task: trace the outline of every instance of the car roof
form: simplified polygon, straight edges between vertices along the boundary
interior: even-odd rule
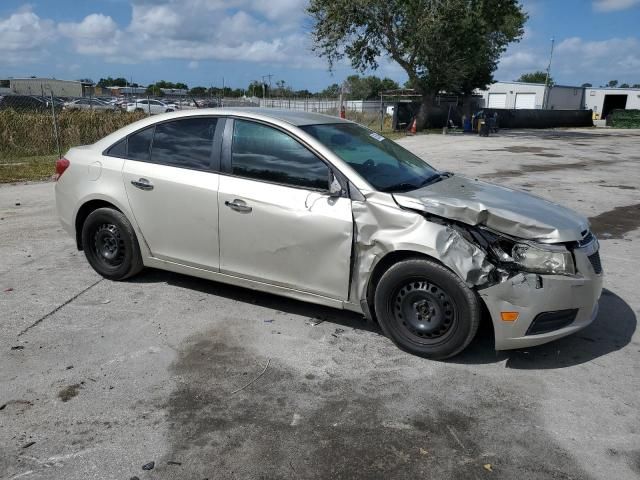
[[[232,115],[235,111],[240,114],[252,113],[264,117],[280,120],[296,126],[336,123],[351,123],[338,117],[311,112],[292,110],[284,110],[268,108],[248,107],[240,108],[224,108],[225,113],[230,112]]]
[[[348,124],[353,122],[337,117],[317,113],[291,110],[282,110],[267,108],[245,107],[228,108],[224,107],[221,108],[205,108],[181,110],[150,116],[130,124],[103,138],[94,144],[96,149],[103,150],[125,136],[143,128],[165,121],[196,116],[229,116],[233,117],[260,120],[276,124],[280,123],[284,128],[286,124],[296,127],[308,125],[343,123]]]

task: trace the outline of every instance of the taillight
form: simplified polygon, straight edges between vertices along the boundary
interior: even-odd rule
[[[70,165],[70,161],[65,158],[61,158],[56,161],[55,168],[55,180],[57,181],[65,171]]]

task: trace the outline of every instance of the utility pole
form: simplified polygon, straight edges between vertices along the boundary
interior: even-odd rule
[[[273,74],[267,74],[262,76],[262,81],[264,85],[265,83],[265,78],[268,78],[269,84],[268,82],[269,88],[269,99],[271,96],[271,80],[273,76]],[[264,88],[263,90],[263,99],[264,97]]]
[[[545,83],[544,98],[543,105],[543,109],[547,109],[549,97],[548,87],[550,75],[554,46],[555,39],[552,36],[551,41],[551,45],[549,61],[548,66],[546,72]]]

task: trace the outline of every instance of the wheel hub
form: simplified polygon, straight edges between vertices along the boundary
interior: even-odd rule
[[[426,281],[407,283],[399,289],[395,297],[395,306],[394,310],[397,321],[413,336],[424,338],[434,338],[442,336],[448,332],[453,322],[454,314],[453,304],[448,294],[439,287]]]
[[[124,246],[121,238],[119,229],[114,224],[104,224],[97,229],[94,238],[94,244],[95,250],[99,257],[106,263],[113,266],[121,263],[124,255]]]

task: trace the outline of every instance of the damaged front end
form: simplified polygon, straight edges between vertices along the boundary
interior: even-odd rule
[[[494,281],[493,273],[495,266],[489,261],[487,252],[483,250],[463,228],[441,219],[430,219],[412,210],[399,208],[391,196],[383,193],[371,192],[366,195],[366,201],[353,201],[352,208],[356,232],[354,254],[354,276],[351,286],[351,298],[360,300],[363,308],[367,311],[367,300],[369,296],[370,280],[380,262],[389,255],[420,254],[436,259],[453,271],[471,288],[489,284]]]
[[[479,215],[464,216],[462,203],[457,204],[451,218],[444,215],[452,212],[441,206],[416,208],[419,204],[414,199],[410,202],[372,191],[363,202],[354,201],[352,206],[356,231],[354,251],[354,276],[351,288],[351,298],[360,299],[363,310],[369,312],[373,284],[378,268],[389,255],[420,253],[437,260],[457,274],[484,302],[491,316],[495,333],[495,345],[498,350],[537,345],[569,334],[589,324],[595,317],[602,286],[602,276],[592,261],[598,250],[597,240],[591,235],[581,217],[562,211],[562,228],[543,225],[531,216],[488,212]],[[492,225],[500,224],[508,233],[497,231],[484,222],[492,217]],[[534,233],[541,234],[541,239],[534,239]],[[515,223],[527,226],[520,230]],[[443,215],[432,213],[434,209]],[[507,225],[509,215],[512,222]]]

